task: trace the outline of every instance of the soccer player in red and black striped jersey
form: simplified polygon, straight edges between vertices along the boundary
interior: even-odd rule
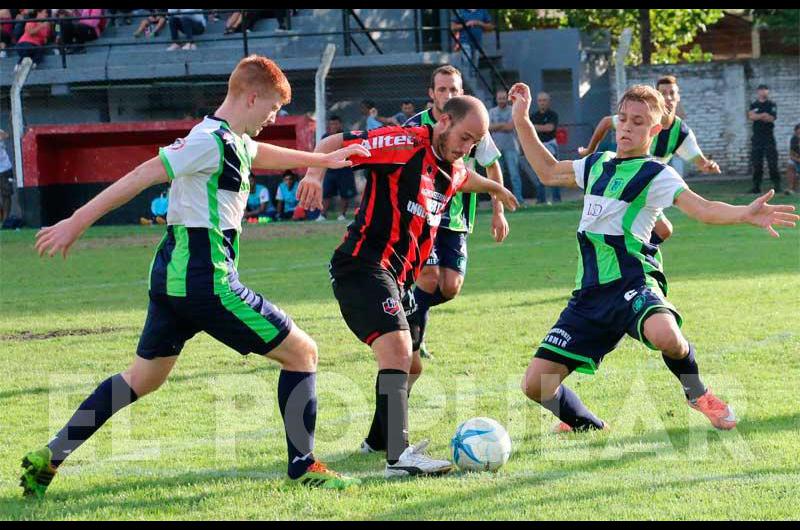
[[[446,473],[453,468],[449,461],[432,459],[423,453],[424,444],[408,445],[408,378],[414,345],[406,316],[416,310],[410,288],[430,253],[442,213],[451,197],[458,191],[489,193],[512,210],[518,205],[513,195],[501,185],[465,168],[462,158],[488,133],[488,114],[482,102],[470,95],[452,98],[445,106],[443,115],[435,126],[405,127],[384,127],[365,132],[357,131],[329,136],[316,149],[325,153],[357,142],[370,150],[371,157],[352,156],[353,167],[368,167],[369,174],[358,214],[332,258],[330,268],[333,290],[347,325],[359,339],[371,346],[377,360],[379,370],[376,382],[376,406],[373,437],[384,441],[387,454],[386,477]],[[298,197],[304,208],[319,207],[322,172],[311,168],[298,188]]]

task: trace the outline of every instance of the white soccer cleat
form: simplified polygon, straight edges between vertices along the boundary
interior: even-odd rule
[[[378,453],[379,451],[375,449],[374,449],[368,444],[367,439],[363,440],[360,446],[359,451],[361,454],[365,454]]]
[[[433,476],[440,475],[448,473],[453,470],[454,466],[449,460],[436,460],[423,453],[429,442],[425,440],[415,446],[411,445],[405,449],[396,463],[392,465],[386,463],[385,474],[386,479],[387,478],[426,475]]]

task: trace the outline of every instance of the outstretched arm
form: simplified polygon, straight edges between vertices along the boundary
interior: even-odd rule
[[[309,167],[303,179],[299,182],[297,192],[297,198],[301,207],[305,209],[318,209],[322,207],[322,183],[325,172],[322,168],[316,167]],[[343,133],[338,133],[323,138],[315,148],[315,153],[330,153],[342,148],[343,142]],[[365,149],[367,153],[369,157],[369,151]]]
[[[501,202],[503,206],[513,211],[517,208],[518,203],[514,195],[501,184],[492,180],[483,177],[471,169],[467,168],[467,177],[459,190],[465,192],[488,193],[492,196],[492,199]]]
[[[611,128],[613,124],[611,116],[604,116],[598,124],[590,140],[589,144],[586,148],[580,147],[578,149],[579,156],[584,157],[596,151],[599,144]]]
[[[736,206],[717,201],[708,201],[691,190],[687,189],[677,197],[674,204],[689,216],[703,223],[724,225],[735,224],[749,224],[766,229],[772,237],[780,237],[772,225],[794,227],[800,216],[790,213],[796,209],[794,205],[771,205],[766,202],[774,196],[774,190],[769,191],[746,206]]]
[[[46,252],[51,257],[60,251],[65,260],[70,247],[85,231],[89,227],[105,214],[128,202],[145,189],[156,184],[167,182],[168,178],[164,164],[158,157],[154,157],[138,166],[119,180],[114,183],[73,213],[69,218],[63,220],[52,226],[44,227],[37,232],[35,247],[40,257]]]
[[[509,96],[513,101],[512,114],[519,141],[526,158],[543,184],[547,186],[569,187],[573,188],[577,187],[572,161],[557,161],[541,142],[528,115],[531,99],[530,88],[523,83],[517,83],[510,88]]]
[[[361,145],[355,144],[342,149],[320,152],[309,152],[286,148],[262,142],[257,142],[257,154],[253,161],[253,169],[290,169],[298,167],[335,168],[349,167],[353,164],[347,159],[354,155],[369,156],[368,150]]]

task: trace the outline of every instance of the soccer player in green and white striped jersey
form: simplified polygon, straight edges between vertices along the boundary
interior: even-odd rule
[[[21,482],[24,495],[42,497],[61,463],[104,424],[115,412],[159,388],[169,375],[186,341],[202,330],[242,354],[258,353],[283,365],[278,380],[278,399],[286,434],[289,478],[302,485],[340,490],[358,482],[330,470],[313,456],[316,409],[315,379],[318,347],[281,309],[242,284],[237,271],[241,223],[249,193],[249,176],[252,169],[283,169],[306,167],[341,168],[352,164],[347,158],[352,155],[370,156],[368,149],[356,144],[328,154],[303,152],[251,140],[266,126],[274,122],[279,109],[291,100],[291,86],[279,66],[265,57],[252,55],[240,61],[230,76],[226,98],[213,116],[206,116],[186,137],[175,142],[107,188],[70,217],[38,232],[36,248],[40,255],[61,252],[65,259],[69,248],[95,221],[151,186],[170,181],[167,231],[158,246],[150,267],[148,313],[133,363],[128,369],[103,381],[47,445],[24,455]]]
[[[663,127],[651,144],[649,152],[656,160],[668,164],[674,155],[684,160],[694,163],[698,170],[704,173],[713,173],[717,174],[721,172],[717,163],[705,157],[697,142],[695,134],[685,121],[676,115],[677,108],[680,101],[680,92],[676,77],[668,74],[658,79],[656,83],[656,88],[664,98],[666,110],[661,123]],[[584,157],[594,152],[609,130],[617,128],[619,120],[618,115],[610,115],[603,118],[597,126],[587,148],[578,147],[578,155]],[[668,219],[663,215],[657,220],[651,236],[651,243],[658,245],[672,235],[672,226]]]
[[[717,429],[733,429],[737,423],[732,409],[704,386],[699,376],[694,347],[681,333],[682,316],[666,298],[667,283],[655,246],[649,243],[650,232],[662,210],[674,204],[690,217],[709,224],[750,224],[764,228],[774,237],[779,236],[772,226],[794,226],[800,216],[790,213],[795,206],[766,204],[775,192],[771,190],[745,207],[708,201],[692,191],[674,169],[649,156],[651,144],[662,128],[661,119],[665,111],[664,97],[652,87],[639,85],[629,88],[620,100],[616,136],[618,152],[595,153],[576,161],[556,161],[540,141],[528,117],[531,96],[529,87],[519,82],[511,90],[513,120],[525,155],[545,185],[576,187],[584,190],[584,207],[577,233],[579,256],[575,290],[565,309],[539,346],[525,374],[523,388],[524,393],[559,417],[558,431],[604,429],[605,424],[588,410],[575,393],[561,383],[573,370],[593,374],[605,355],[613,350],[626,333],[662,355],[664,362],[681,383],[690,407],[701,411]]]

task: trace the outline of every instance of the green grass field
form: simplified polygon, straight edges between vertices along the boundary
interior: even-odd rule
[[[626,337],[593,377],[576,373],[567,380],[592,410],[611,424],[613,431],[558,437],[547,432],[556,419],[520,394],[519,380],[536,346],[562,310],[572,288],[576,265],[575,234],[580,208],[574,203],[550,208],[536,207],[508,215],[512,234],[502,246],[491,241],[485,211],[469,244],[469,270],[461,297],[432,311],[427,342],[434,356],[410,398],[411,442],[429,438],[431,454],[444,458],[457,423],[473,416],[490,416],[507,426],[513,441],[512,459],[498,474],[454,474],[441,478],[385,482],[381,456],[356,454],[372,415],[375,364],[369,349],[351,334],[341,317],[327,278],[327,261],[344,232],[344,223],[245,226],[240,267],[242,280],[286,310],[319,344],[317,455],[336,469],[364,478],[363,487],[339,493],[300,489],[285,484],[285,441],[276,396],[278,365],[255,355],[243,357],[202,334],[188,342],[170,379],[160,390],[118,414],[62,467],[43,502],[22,500],[18,480],[20,458],[28,450],[45,444],[98,382],[126,367],[132,360],[147,307],[146,272],[162,227],[104,227],[89,229],[67,260],[38,258],[32,248],[35,230],[0,233],[0,365],[0,519],[791,519],[800,516],[800,443],[800,333],[797,304],[800,291],[800,233],[784,229],[779,240],[754,227],[705,227],[670,209],[676,235],[663,246],[671,300],[684,314],[684,333],[695,343],[704,380],[735,408],[741,422],[733,432],[716,433],[702,415],[686,407],[679,385],[658,355]],[[747,184],[696,185],[707,197],[745,203],[752,198],[731,192]]]

